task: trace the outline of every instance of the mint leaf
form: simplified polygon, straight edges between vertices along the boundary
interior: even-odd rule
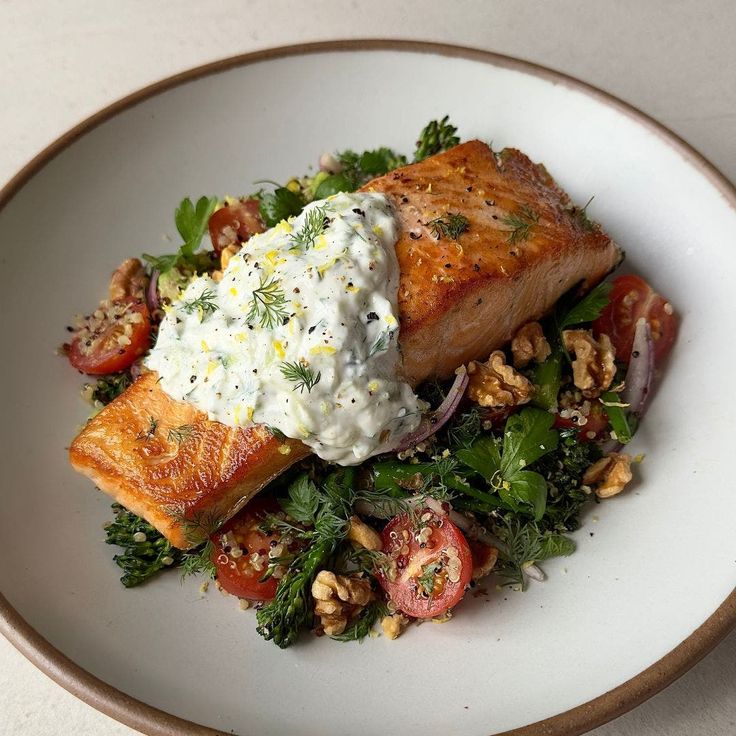
[[[603,282],[590,291],[587,295],[569,310],[558,322],[559,329],[562,330],[571,326],[593,321],[598,318],[603,310],[609,304],[609,297],[612,287],[611,282]]]

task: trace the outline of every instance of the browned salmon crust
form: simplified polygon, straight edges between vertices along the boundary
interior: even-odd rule
[[[406,377],[415,385],[430,377],[449,377],[459,364],[483,358],[506,343],[521,325],[546,313],[563,293],[580,282],[585,289],[599,280],[619,262],[619,251],[604,232],[579,214],[544,169],[513,148],[495,154],[481,141],[472,141],[370,182],[364,189],[386,193],[392,201],[402,228],[396,248],[401,272],[399,295],[400,338]],[[245,504],[263,486],[309,452],[298,440],[278,441],[264,426],[238,430],[210,420],[193,406],[169,398],[160,387],[155,374],[149,372],[90,420],[69,448],[71,464],[128,509],[144,517],[178,547],[194,547]],[[438,218],[446,222],[452,213],[467,218],[467,228],[456,237],[443,233]],[[189,428],[183,441],[168,433],[183,426]]]
[[[563,293],[580,283],[585,290],[599,281],[620,261],[620,251],[600,227],[589,222],[561,191],[542,165],[535,164],[514,148],[495,153],[484,142],[470,141],[416,164],[404,167],[368,183],[363,189],[385,193],[392,199],[402,227],[396,248],[401,274],[399,291],[400,335],[405,375],[414,386],[431,377],[450,377],[459,365],[486,355],[509,341],[520,326],[547,313]],[[467,229],[455,239],[442,233],[438,219],[448,222],[452,213],[467,218]]]
[[[172,399],[159,386],[156,373],[146,373],[121,395],[90,420],[70,446],[70,459],[74,468],[91,478],[95,484],[131,511],[145,518],[177,547],[186,548],[199,544],[274,477],[308,454],[308,448],[298,441],[276,439],[265,427],[233,428],[211,420],[192,405]]]

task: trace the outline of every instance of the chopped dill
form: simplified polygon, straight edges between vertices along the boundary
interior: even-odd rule
[[[539,215],[527,205],[523,205],[514,212],[501,219],[501,222],[511,228],[508,232],[508,243],[515,244],[527,240],[530,236],[533,227],[538,223]]]
[[[305,388],[309,393],[321,378],[321,372],[315,373],[309,366],[297,361],[292,362],[283,362],[280,368],[282,375],[289,381],[295,383],[293,390],[299,389],[301,394]]]
[[[249,322],[257,321],[261,327],[272,329],[282,322],[288,315],[286,297],[279,281],[273,277],[270,281],[264,277],[261,281],[259,287],[253,291],[252,300],[246,319]]]
[[[186,302],[182,302],[181,307],[186,313],[191,314],[198,310],[202,319],[206,314],[214,313],[220,307],[214,302],[216,295],[211,289],[204,289],[198,298]]]
[[[185,424],[175,428],[170,429],[167,436],[168,441],[175,442],[180,445],[182,444],[192,436],[194,432],[194,426]]]
[[[141,441],[145,441],[149,440],[153,438],[157,430],[158,426],[158,421],[153,417],[149,415],[149,427],[145,430],[141,430],[136,436],[136,440]]]
[[[445,218],[439,217],[427,223],[433,235],[439,240],[443,236],[451,239],[457,241],[462,233],[466,232],[469,227],[469,220],[463,215],[459,213],[448,212]]]
[[[315,245],[315,241],[324,231],[329,224],[330,220],[326,215],[327,206],[323,205],[312,209],[306,213],[303,225],[301,229],[292,235],[293,249],[300,248],[307,250]]]

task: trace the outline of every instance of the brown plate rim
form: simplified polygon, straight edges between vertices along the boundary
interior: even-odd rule
[[[581,92],[633,119],[675,150],[709,180],[732,208],[736,211],[736,187],[712,164],[680,137],[635,107],[591,85],[570,76],[535,63],[484,50],[441,43],[401,40],[355,39],[288,45],[234,56],[203,65],[156,82],[117,101],[88,118],[61,136],[25,165],[0,191],[0,209],[5,207],[26,182],[62,151],[79,138],[115,115],[155,95],[195,79],[245,65],[288,56],[340,51],[390,50],[457,57],[523,72]],[[614,689],[586,703],[544,720],[496,736],[576,736],[613,719],[632,709],[676,680],[716,646],[736,625],[736,593],[735,589],[708,619],[674,649],[650,667]],[[125,694],[80,667],[34,630],[0,593],[0,632],[39,669],[61,686],[89,705],[119,721],[150,736],[215,736],[221,732],[172,715]]]

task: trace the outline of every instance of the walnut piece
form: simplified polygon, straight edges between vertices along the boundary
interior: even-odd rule
[[[597,341],[589,330],[566,330],[562,333],[564,345],[567,350],[575,354],[575,358],[572,364],[574,384],[586,398],[595,398],[610,387],[615,374],[615,351],[609,337],[602,333]]]
[[[513,356],[513,363],[516,368],[523,368],[533,360],[539,363],[543,362],[551,355],[551,348],[545,337],[540,322],[530,322],[521,327],[517,332],[511,343],[511,349]]]
[[[409,623],[409,619],[400,613],[394,613],[396,614],[384,616],[381,621],[382,630],[385,636],[391,640],[397,639]]]
[[[483,407],[493,407],[514,406],[526,403],[530,400],[534,390],[533,384],[511,366],[507,365],[503,351],[494,351],[485,363],[480,363],[473,361],[468,365],[468,373],[470,377],[467,392],[468,397]]]
[[[136,258],[132,258],[124,261],[113,273],[109,285],[109,301],[116,301],[128,298],[140,299],[144,298],[147,285],[147,279],[144,268],[140,260]]]
[[[589,467],[586,471],[582,480],[585,485],[593,486],[598,497],[605,498],[614,496],[621,492],[633,477],[630,467],[631,459],[629,455],[617,453],[609,453]]]
[[[476,581],[487,576],[493,571],[499,556],[499,550],[494,547],[488,546],[485,550],[485,556],[481,556],[474,551],[473,556],[474,565],[472,570],[471,579]]]
[[[365,523],[357,516],[352,516],[349,521],[349,526],[347,534],[347,538],[365,549],[375,551],[381,551],[383,547],[381,536],[371,527]]]
[[[344,632],[349,620],[358,615],[361,611],[373,598],[370,581],[357,575],[342,576],[326,570],[321,570],[313,582],[311,591],[315,602],[314,614],[319,617],[324,633],[330,636],[338,635]]]

